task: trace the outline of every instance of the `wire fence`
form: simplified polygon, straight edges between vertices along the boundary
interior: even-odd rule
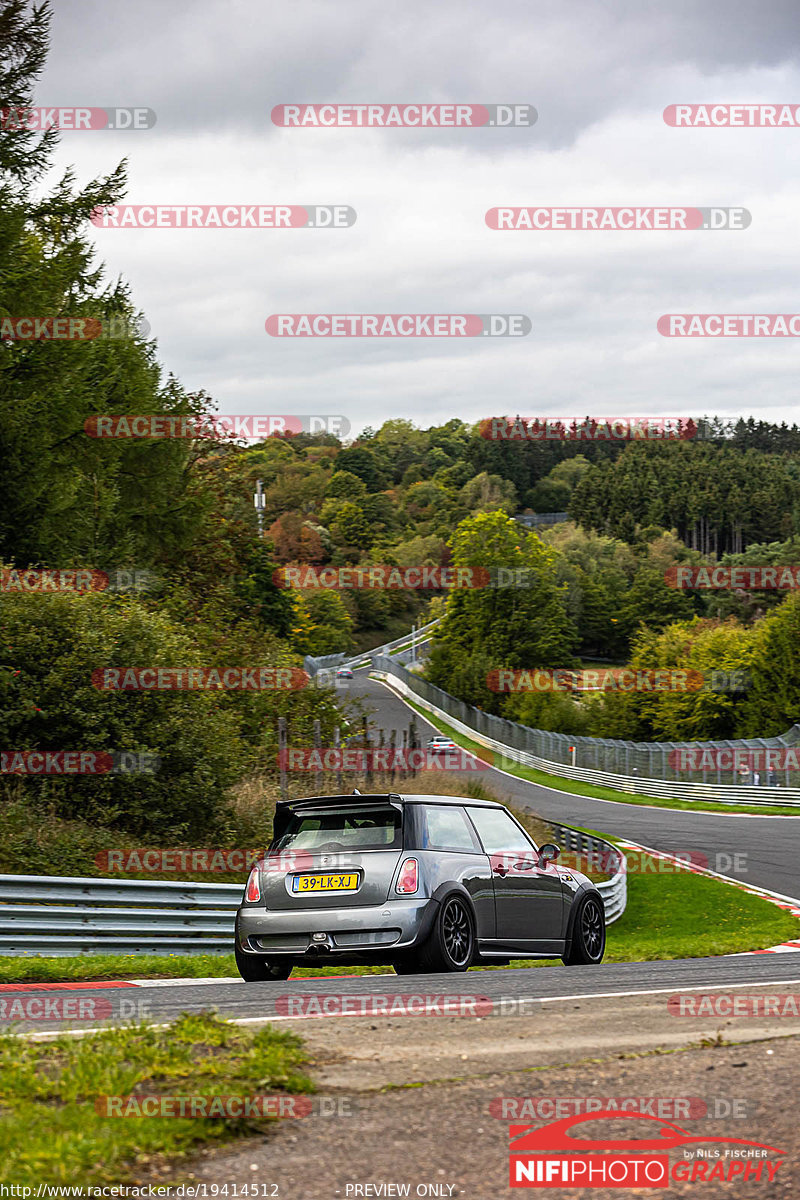
[[[453,697],[386,655],[373,656],[373,669],[397,679],[404,688],[502,752],[507,752],[509,761],[532,766],[557,774],[628,791],[690,799],[713,798],[727,803],[800,804],[800,725],[794,725],[781,737],[699,742],[657,742],[649,743],[578,736],[530,728],[482,710]]]
[[[549,512],[545,513],[524,514],[516,516],[515,520],[529,528],[545,527],[564,522],[570,519],[568,512]]]

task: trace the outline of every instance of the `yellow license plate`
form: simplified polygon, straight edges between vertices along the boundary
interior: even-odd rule
[[[306,875],[295,877],[293,881],[293,891],[298,892],[317,892],[330,891],[343,892],[356,890],[358,885],[358,873],[337,873],[324,875]]]

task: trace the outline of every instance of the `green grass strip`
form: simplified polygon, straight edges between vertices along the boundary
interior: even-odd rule
[[[41,1044],[6,1035],[0,1038],[0,1153],[4,1179],[22,1185],[57,1184],[86,1186],[136,1183],[162,1156],[180,1160],[201,1146],[264,1133],[276,1118],[107,1117],[96,1112],[95,1101],[102,1096],[245,1096],[312,1092],[315,1086],[301,1070],[305,1057],[297,1036],[268,1027],[253,1033],[207,1014],[182,1017],[165,1030],[133,1025],[81,1038],[65,1037]],[[181,1182],[171,1173],[170,1182]]]

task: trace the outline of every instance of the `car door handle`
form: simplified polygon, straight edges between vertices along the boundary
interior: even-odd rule
[[[507,868],[501,864],[494,867],[494,873],[504,877],[508,872]]]

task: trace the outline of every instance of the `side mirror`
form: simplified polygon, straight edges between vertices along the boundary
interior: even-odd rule
[[[560,848],[552,843],[545,843],[539,850],[539,866],[547,866],[550,862],[554,862],[560,855]]]

